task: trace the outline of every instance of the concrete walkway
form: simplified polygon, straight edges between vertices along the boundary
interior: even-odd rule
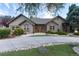
[[[78,54],[79,56],[79,47],[73,47],[74,52]]]
[[[22,50],[34,48],[42,46],[51,45],[55,45],[67,43],[79,43],[79,37],[72,37],[58,36],[44,36],[38,37],[40,36],[34,37],[28,37],[25,35],[22,36],[13,38],[12,38],[1,40],[0,41],[0,52],[4,52],[16,50]]]

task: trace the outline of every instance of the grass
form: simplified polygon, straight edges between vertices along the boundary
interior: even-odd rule
[[[72,50],[71,46],[70,46],[66,44],[62,45],[60,45],[50,46],[44,47],[48,49],[49,50],[45,53],[41,53],[38,48],[34,48],[30,50],[25,50],[15,51],[3,53],[0,53],[0,55],[5,56],[77,56],[77,54]]]

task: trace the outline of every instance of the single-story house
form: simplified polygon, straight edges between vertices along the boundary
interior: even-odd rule
[[[46,18],[32,18],[30,19],[25,16],[22,14],[19,15],[12,20],[8,23],[9,27],[9,28],[13,29],[17,27],[19,27],[25,30],[26,30],[27,33],[32,33],[43,32],[52,31],[56,32],[59,31],[63,31],[63,27],[62,24],[65,23],[65,19],[60,16],[57,16],[53,18],[48,18],[50,19]]]

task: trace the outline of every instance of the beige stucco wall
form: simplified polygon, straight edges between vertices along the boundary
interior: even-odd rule
[[[55,18],[57,19],[52,20],[58,24],[58,29],[61,31],[63,31],[62,23],[66,22],[60,18]]]
[[[58,27],[57,24],[56,24],[53,22],[49,22],[47,25],[47,31],[50,31],[50,26],[54,26],[54,30],[52,29],[53,32],[57,32],[58,31]]]
[[[33,25],[27,22],[26,22],[20,26],[22,29],[26,28],[26,32],[29,33],[33,33]],[[28,27],[28,32],[27,30]]]
[[[49,31],[50,30],[50,26],[54,26],[55,28],[54,30],[51,31],[57,32],[59,30],[59,31],[63,31],[62,23],[64,23],[64,20],[61,19],[60,18],[55,18],[55,19],[51,20],[54,21],[54,22],[52,22],[51,21],[47,24],[47,31]],[[54,22],[56,22],[55,24]],[[56,23],[58,23],[56,24]],[[58,24],[58,25],[57,25]]]

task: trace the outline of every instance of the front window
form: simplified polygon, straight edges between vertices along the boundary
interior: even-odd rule
[[[55,28],[55,26],[50,26],[50,30],[54,30]]]

